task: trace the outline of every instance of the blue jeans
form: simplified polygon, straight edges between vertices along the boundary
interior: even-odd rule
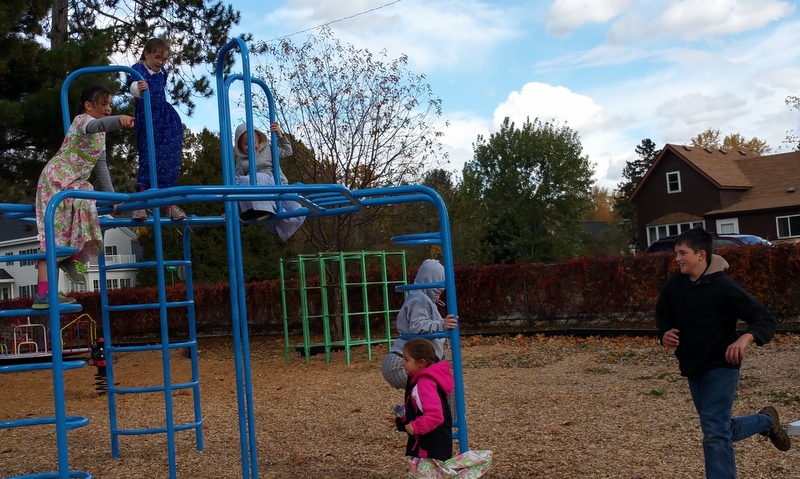
[[[706,477],[710,479],[736,479],[736,464],[733,443],[772,428],[772,420],[768,415],[756,414],[732,418],[732,407],[740,371],[734,368],[715,368],[688,379],[691,395],[696,409],[698,413],[703,434],[703,446]]]

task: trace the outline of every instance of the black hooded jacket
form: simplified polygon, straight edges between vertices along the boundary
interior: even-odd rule
[[[729,264],[719,255],[712,255],[711,263],[704,274],[695,282],[691,282],[687,275],[678,273],[669,278],[662,288],[656,307],[656,323],[660,341],[668,330],[675,328],[679,330],[679,344],[675,351],[681,374],[688,377],[695,376],[715,367],[736,368],[740,366],[728,363],[725,358],[727,347],[738,339],[737,320],[744,320],[748,325],[746,331],[754,336],[756,344],[760,346],[770,341],[776,332],[776,321],[773,315],[724,272]]]

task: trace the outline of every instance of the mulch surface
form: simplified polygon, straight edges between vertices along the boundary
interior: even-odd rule
[[[678,374],[676,359],[650,337],[596,338],[528,336],[474,337],[462,338],[467,421],[470,449],[492,449],[496,458],[488,478],[703,478],[701,433],[685,379]],[[343,352],[334,353],[329,365],[323,356],[313,356],[308,364],[292,350],[290,363],[285,363],[283,338],[255,337],[251,339],[252,376],[259,478],[397,478],[406,476],[405,436],[390,426],[391,407],[402,402],[402,391],[391,389],[381,377],[380,364],[387,347],[373,347],[371,362],[364,347],[354,348],[351,364],[347,366]],[[239,417],[233,348],[231,338],[205,338],[200,341],[199,365],[203,427],[203,452],[198,452],[193,431],[176,432],[177,478],[242,478]],[[68,415],[89,416],[89,425],[68,432],[70,469],[89,472],[96,478],[168,478],[167,440],[164,434],[119,437],[120,458],[111,457],[108,399],[96,391],[95,367],[88,367],[64,372]],[[800,420],[800,336],[784,334],[765,347],[750,347],[743,367],[734,414],[752,414],[768,403],[778,407],[783,423]],[[0,477],[54,471],[57,467],[54,426],[0,429]],[[52,375],[48,370],[1,374],[0,421],[53,415]],[[800,445],[783,454],[762,437],[754,436],[736,444],[739,478],[800,478]],[[163,384],[163,364],[160,351],[117,354],[113,366],[114,382],[125,388]],[[122,428],[164,427],[165,415],[163,392],[117,396],[117,423]],[[191,390],[173,391],[175,420],[178,425],[194,421]],[[178,349],[168,359],[174,382],[189,381],[192,364]]]

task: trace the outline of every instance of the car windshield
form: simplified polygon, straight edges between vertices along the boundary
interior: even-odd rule
[[[743,243],[750,244],[763,244],[770,245],[772,244],[768,241],[758,236],[740,236],[739,238]]]

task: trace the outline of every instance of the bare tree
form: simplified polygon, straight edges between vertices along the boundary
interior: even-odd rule
[[[800,150],[800,136],[793,130],[788,130],[785,138],[782,143],[786,144],[790,148],[794,150]],[[792,110],[800,110],[800,96],[788,96],[785,100],[786,105]]]
[[[275,45],[257,44],[252,49],[258,54],[256,72],[271,88],[275,97],[277,114],[281,127],[295,139],[294,167],[298,178],[289,177],[290,181],[341,184],[352,190],[418,182],[425,169],[439,165],[445,157],[439,139],[442,134],[434,123],[441,114],[441,99],[434,97],[423,75],[411,73],[407,67],[408,59],[406,55],[389,60],[385,51],[377,55],[349,44],[342,44],[326,27],[298,46],[285,38]],[[362,249],[371,223],[380,223],[381,215],[379,208],[367,214],[317,221],[305,230],[310,240],[319,251],[344,251],[356,244]],[[256,108],[256,114],[267,124],[267,108]]]
[[[276,100],[277,116],[283,130],[294,138],[295,154],[285,170],[291,182],[340,184],[352,190],[400,185],[419,181],[426,168],[437,166],[446,155],[441,152],[440,133],[434,123],[441,114],[441,100],[433,96],[424,76],[409,72],[407,55],[391,60],[383,50],[378,56],[368,50],[341,43],[328,28],[322,28],[299,46],[284,38],[277,44],[256,43],[251,50],[258,55],[256,74],[269,85]],[[394,227],[401,223],[392,220],[392,208],[372,208],[358,215],[338,215],[307,222],[300,232],[317,251],[348,251],[353,248],[368,249],[378,244],[385,245]],[[338,284],[340,272],[332,262],[327,267],[328,284]],[[343,338],[343,326],[340,318],[332,323],[334,338]],[[268,109],[256,107],[254,111],[262,124],[268,123]],[[341,311],[340,295],[333,295],[334,311]]]

